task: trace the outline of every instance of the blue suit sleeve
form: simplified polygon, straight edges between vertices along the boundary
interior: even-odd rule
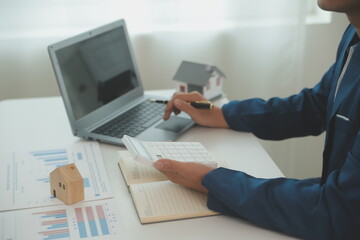
[[[255,178],[242,172],[221,168],[214,170],[205,176],[202,183],[209,191],[208,200],[208,208],[225,214],[238,216],[265,228],[282,232],[294,236],[307,239],[360,239],[360,230],[359,226],[360,220],[360,134],[358,133],[351,151],[348,156],[344,165],[340,170],[332,171],[324,185],[308,180],[298,180],[285,178],[267,179]]]
[[[255,98],[241,101],[233,101],[223,106],[222,110],[226,121],[230,127],[235,130],[242,131],[251,132],[259,138],[273,140],[279,140],[293,137],[297,137],[311,135],[319,135],[325,130],[326,122],[326,111],[328,98],[331,87],[332,80],[334,72],[334,65],[329,70],[323,77],[321,82],[311,89],[303,89],[299,94],[284,98],[272,98],[267,101],[259,98]]]

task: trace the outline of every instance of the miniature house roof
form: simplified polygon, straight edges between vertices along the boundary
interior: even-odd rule
[[[82,177],[80,173],[75,165],[76,164],[71,164],[67,165],[60,167],[54,170],[57,171],[64,179],[64,181],[68,183],[77,181],[81,181],[82,179]]]
[[[214,71],[218,72],[219,75],[225,78],[225,76],[223,72],[215,66],[210,65],[206,64],[201,64],[187,61],[183,61],[180,66],[175,75],[173,78],[174,80],[183,82],[199,86],[205,86],[208,82],[212,75]]]

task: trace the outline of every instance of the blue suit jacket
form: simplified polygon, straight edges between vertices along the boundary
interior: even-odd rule
[[[226,121],[232,129],[251,132],[260,138],[276,140],[309,135],[318,135],[326,130],[326,141],[323,156],[323,173],[321,179],[298,180],[285,178],[269,179],[263,179],[255,178],[244,173],[223,168],[216,169],[205,176],[202,183],[209,191],[208,202],[208,208],[227,214],[238,216],[266,228],[283,232],[298,237],[308,239],[360,239],[360,135],[359,131],[360,119],[360,46],[357,45],[335,96],[338,80],[347,59],[349,48],[358,38],[354,28],[351,24],[346,31],[339,45],[336,61],[318,84],[313,89],[303,89],[299,94],[284,98],[273,98],[267,101],[260,99],[251,99],[243,101],[233,101],[223,107],[223,111]]]

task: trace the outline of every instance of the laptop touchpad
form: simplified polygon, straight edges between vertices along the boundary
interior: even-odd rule
[[[164,121],[155,127],[157,128],[177,133],[183,130],[188,126],[189,126],[194,122],[191,120],[186,118],[174,116],[171,117],[171,118],[165,121]]]

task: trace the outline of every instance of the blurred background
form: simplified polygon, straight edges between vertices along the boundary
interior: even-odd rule
[[[126,20],[145,90],[174,88],[175,84],[172,78],[182,60],[186,60],[217,65],[227,76],[224,86],[224,91],[230,100],[258,97],[266,99],[275,96],[285,97],[298,92],[305,87],[313,87],[320,79],[334,61],[338,43],[348,23],[346,15],[322,11],[318,8],[315,0],[137,0],[14,0],[10,1],[0,0],[0,101],[5,99],[60,96],[47,51],[47,46],[58,41],[121,18]],[[324,134],[320,136],[300,138],[281,141],[260,141],[275,162],[287,177],[300,178],[317,177],[321,175],[321,168]]]

